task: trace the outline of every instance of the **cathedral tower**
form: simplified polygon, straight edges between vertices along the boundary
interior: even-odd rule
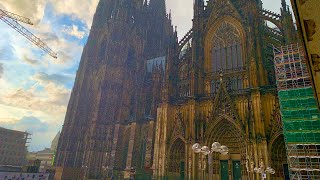
[[[142,0],[100,0],[95,13],[89,37],[83,51],[79,68],[69,103],[65,120],[59,141],[55,164],[66,172],[69,168],[80,170],[85,177],[92,178],[99,178],[106,177],[116,171],[127,176],[133,166],[143,169],[147,167],[151,167],[153,147],[153,132],[156,113],[156,105],[160,98],[161,84],[164,74],[165,61],[148,65],[148,59],[166,55],[168,43],[174,34],[171,21],[166,14],[164,0],[152,0],[149,5],[144,5]],[[153,96],[150,104],[145,100]],[[84,177],[72,177],[75,179]],[[150,105],[154,108],[148,109]]]

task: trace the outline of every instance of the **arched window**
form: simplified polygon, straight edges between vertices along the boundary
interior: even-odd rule
[[[243,67],[242,48],[240,33],[238,29],[233,25],[227,22],[223,22],[220,26],[214,35],[212,41],[213,45],[211,50],[212,60],[212,66],[213,72],[224,71],[224,72],[229,71],[235,71]]]
[[[232,91],[237,90],[244,89],[243,82],[244,84],[243,79],[243,77],[239,76],[237,77],[231,77],[227,79],[226,87],[228,91]]]
[[[171,149],[169,156],[168,168],[169,172],[173,172],[180,173],[183,177],[184,171],[184,167],[185,157],[185,143],[179,138],[172,144]],[[179,178],[174,178],[177,179],[181,179]]]
[[[220,80],[212,80],[211,83],[211,92],[209,93],[213,94],[217,93],[220,87]]]

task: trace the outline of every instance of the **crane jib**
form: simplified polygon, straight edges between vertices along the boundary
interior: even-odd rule
[[[34,25],[33,24],[30,19],[26,18],[16,14],[0,9],[0,19],[8,25],[26,38],[30,41],[48,54],[52,57],[56,59],[57,59],[57,53],[54,52],[39,38],[34,35],[29,31],[17,22],[19,21],[30,25]]]

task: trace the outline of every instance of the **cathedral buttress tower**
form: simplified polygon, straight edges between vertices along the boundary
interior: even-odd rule
[[[88,39],[83,51],[79,68],[69,103],[59,142],[55,164],[58,168],[62,179],[69,169],[82,171],[70,179],[82,179],[81,174],[92,179],[107,177],[107,173],[116,170],[123,172],[127,175],[131,168],[138,167],[143,169],[151,166],[152,161],[154,128],[157,104],[161,98],[161,88],[166,64],[165,60],[154,60],[152,67],[148,68],[149,59],[166,55],[168,44],[174,33],[169,19],[166,14],[164,0],[152,0],[149,5],[140,0],[100,0],[97,7]],[[151,98],[151,113],[145,109],[150,106],[145,100]]]

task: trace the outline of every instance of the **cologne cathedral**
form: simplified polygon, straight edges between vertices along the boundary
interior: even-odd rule
[[[103,179],[111,177],[129,178],[133,172],[138,179],[149,175],[155,177],[167,177],[173,179],[207,179],[209,171],[213,172],[215,179],[256,179],[258,175],[252,170],[256,167],[271,166],[276,172],[271,179],[288,179],[288,167],[275,81],[273,62],[273,47],[296,42],[297,36],[291,13],[285,1],[283,0],[280,14],[264,9],[260,0],[194,0],[193,27],[179,40],[171,19],[171,14],[166,12],[165,0],[100,0],[96,11],[88,40],[84,48],[60,138],[54,166],[64,169],[72,168],[80,170],[83,177],[91,179]],[[206,156],[193,153],[192,144],[209,145],[216,141],[230,148],[227,155],[213,154],[213,169],[209,170]]]

